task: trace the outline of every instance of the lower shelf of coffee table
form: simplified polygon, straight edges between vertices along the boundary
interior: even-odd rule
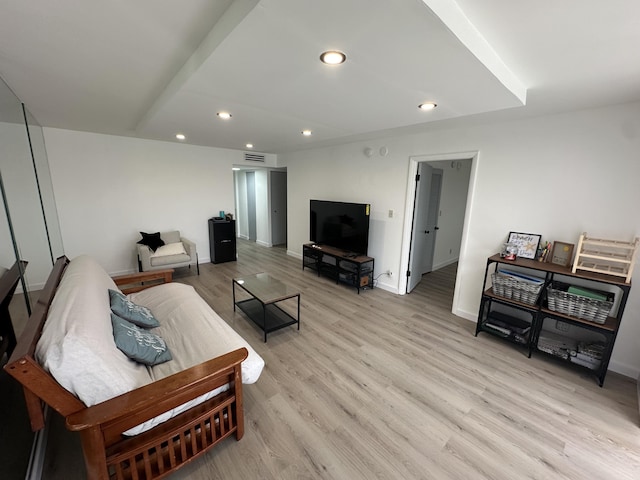
[[[237,302],[236,305],[262,330],[267,333],[292,325],[297,324],[298,320],[278,306],[274,304],[263,305],[259,300],[254,298]]]

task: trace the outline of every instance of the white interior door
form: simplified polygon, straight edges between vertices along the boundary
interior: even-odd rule
[[[412,229],[412,237],[409,258],[409,265],[407,287],[407,293],[411,292],[418,284],[422,277],[422,272],[427,245],[427,234],[426,236],[428,217],[426,204],[429,200],[433,173],[433,168],[425,163],[418,163],[418,173],[416,179],[416,191],[414,205]]]

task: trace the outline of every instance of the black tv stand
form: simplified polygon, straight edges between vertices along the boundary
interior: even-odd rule
[[[356,288],[359,295],[361,289],[374,287],[373,281],[374,275],[374,258],[357,254],[328,246],[310,243],[303,245],[303,271],[305,267],[317,271],[318,276],[323,275],[333,279],[338,283],[344,283]]]

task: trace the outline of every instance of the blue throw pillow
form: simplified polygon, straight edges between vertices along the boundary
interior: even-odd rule
[[[166,362],[173,359],[164,340],[159,336],[146,330],[142,329],[122,318],[112,313],[111,317],[114,339],[117,347],[128,357],[140,363],[151,366]]]
[[[121,317],[140,327],[147,328],[153,328],[160,325],[158,321],[153,315],[151,311],[146,307],[138,305],[132,302],[123,294],[121,292],[109,289],[110,303],[112,312]]]

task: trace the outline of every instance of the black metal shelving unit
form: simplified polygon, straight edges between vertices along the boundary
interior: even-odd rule
[[[506,260],[497,254],[487,258],[482,294],[475,335],[481,332],[486,332],[522,346],[527,349],[529,358],[534,352],[554,358],[595,375],[600,386],[603,386],[611,356],[631,287],[631,283],[625,283],[623,278],[594,272],[580,271],[572,273],[571,268],[553,264],[526,259]],[[548,308],[547,287],[558,281],[593,288],[610,288],[616,296],[612,310],[603,323],[599,323],[552,310]],[[597,368],[591,368],[578,363],[570,357],[562,358],[540,348],[539,339],[546,319],[598,334],[604,343],[601,362]],[[507,268],[514,267],[518,270],[530,273],[544,279],[544,285],[536,302],[531,305],[497,295],[488,281],[491,274],[501,266]],[[524,342],[512,332],[499,331],[488,326],[494,305],[503,305],[517,310],[531,316],[531,326],[528,337]],[[567,340],[573,340],[567,334]]]
[[[318,276],[323,275],[328,277],[334,280],[338,283],[346,284],[356,288],[359,295],[361,289],[374,287],[374,258],[362,255],[356,255],[333,247],[314,244],[303,244],[303,268],[309,268],[317,272]]]

